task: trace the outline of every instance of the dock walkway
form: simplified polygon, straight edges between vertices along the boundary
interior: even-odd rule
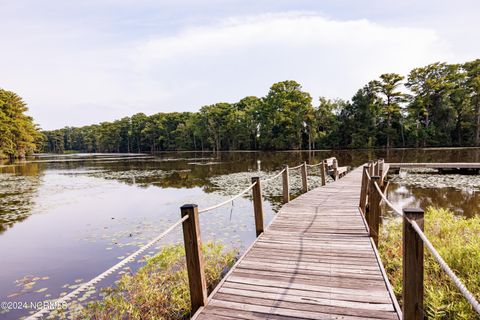
[[[207,305],[199,309],[193,318],[198,320],[243,319],[343,319],[347,320],[362,319],[400,319],[398,307],[378,258],[377,252],[369,235],[363,218],[358,209],[362,172],[361,166],[339,180],[322,187],[316,188],[284,205],[268,228],[257,239],[210,296]]]

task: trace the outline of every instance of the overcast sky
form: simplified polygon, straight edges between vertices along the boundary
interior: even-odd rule
[[[35,120],[45,130],[71,125],[76,126],[116,119],[139,112],[196,111],[203,105],[224,101],[234,102],[248,95],[264,96],[273,82],[291,79],[300,82],[305,90],[311,93],[316,104],[319,96],[348,99],[367,82],[386,72],[396,72],[406,75],[411,68],[438,61],[459,62],[480,58],[480,44],[478,40],[480,1],[386,0],[371,1],[345,0],[88,0],[75,1],[54,0],[0,0],[0,88],[16,92],[25,99]]]

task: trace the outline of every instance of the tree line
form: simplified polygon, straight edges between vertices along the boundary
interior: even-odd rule
[[[0,159],[5,158],[22,158],[36,150],[38,146],[42,144],[42,135],[33,121],[33,119],[25,114],[28,110],[26,104],[19,95],[13,92],[5,90],[0,88]]]
[[[201,107],[198,112],[181,112],[159,113],[148,116],[140,113],[114,121],[80,127],[70,127],[44,132],[43,151],[61,153],[67,150],[87,152],[150,152],[184,150],[211,151],[228,150],[288,150],[333,148],[414,147],[445,146],[480,146],[480,59],[460,64],[435,63],[422,67],[413,69],[406,77],[393,73],[382,74],[378,79],[369,82],[348,101],[321,97],[315,103],[310,94],[304,91],[299,83],[291,80],[274,83],[265,97],[248,96],[235,103],[223,102]]]

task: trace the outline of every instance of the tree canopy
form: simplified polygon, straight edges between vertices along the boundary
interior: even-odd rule
[[[26,104],[19,95],[13,92],[5,90],[0,88],[0,158],[22,158],[31,153],[35,150],[41,139],[41,135],[38,130],[31,117],[25,114],[28,110]]]
[[[88,152],[151,152],[177,150],[217,151],[222,150],[272,150],[330,148],[412,147],[441,146],[480,146],[480,59],[461,64],[435,63],[414,69],[406,76],[393,73],[382,74],[357,91],[350,101],[323,98],[313,99],[296,81],[288,80],[273,84],[264,97],[248,96],[235,103],[222,102],[202,107],[198,112],[183,112],[159,113],[148,116],[142,113],[111,122],[77,128],[71,127],[46,132],[45,151],[54,152],[73,150]]]

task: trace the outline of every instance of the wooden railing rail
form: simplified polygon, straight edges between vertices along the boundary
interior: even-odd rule
[[[333,172],[334,179],[340,178],[338,171],[338,162],[335,157],[323,160],[319,164],[311,165],[304,162],[297,166],[290,168],[287,166],[281,171],[273,177],[262,181],[260,177],[252,177],[250,186],[232,198],[213,206],[199,211],[196,204],[188,204],[181,207],[180,209],[182,217],[188,216],[189,218],[183,221],[183,228],[188,277],[191,300],[191,313],[193,314],[201,307],[206,305],[207,301],[207,290],[206,286],[203,256],[201,250],[201,241],[199,219],[199,213],[213,210],[229,203],[233,200],[252,190],[253,206],[256,235],[258,237],[264,232],[263,205],[262,183],[267,183],[281,176],[282,178],[282,194],[283,202],[287,204],[290,200],[289,173],[290,169],[300,169],[302,181],[302,192],[308,192],[308,167],[320,167],[320,172],[322,179],[322,185],[326,185],[326,177],[329,171]]]
[[[362,183],[360,193],[359,209],[365,218],[369,233],[374,243],[378,247],[378,237],[381,218],[381,202],[384,201],[394,212],[403,217],[402,255],[403,263],[402,295],[403,301],[403,319],[410,320],[417,320],[424,319],[424,244],[428,248],[441,267],[452,280],[477,313],[480,315],[480,304],[448,266],[430,242],[423,232],[424,226],[424,210],[420,208],[405,208],[401,211],[395,208],[385,195],[388,187],[388,181],[385,185],[385,178],[390,167],[382,160],[377,161],[371,161],[363,167]]]
[[[252,184],[238,194],[229,199],[210,207],[199,210],[197,204],[185,204],[180,208],[181,218],[152,240],[110,268],[89,281],[82,284],[77,288],[64,296],[54,301],[56,305],[62,305],[71,303],[79,294],[91,288],[96,284],[117,271],[127,264],[135,260],[150,248],[182,224],[185,250],[185,254],[191,302],[191,313],[193,314],[201,307],[207,304],[207,291],[204,266],[204,260],[201,248],[202,245],[199,218],[199,214],[205,212],[213,210],[228,204],[252,190],[256,235],[259,236],[264,232],[262,183],[267,183],[281,176],[283,189],[282,194],[284,203],[290,202],[289,175],[291,169],[301,168],[302,184],[302,191],[307,192],[309,187],[307,182],[308,174],[307,168],[319,166],[322,178],[322,185],[326,185],[326,177],[333,168],[334,161],[337,162],[336,158],[331,158],[320,161],[320,164],[310,165],[305,162],[295,167],[291,168],[287,166],[273,177],[262,181],[259,177],[252,177]],[[29,316],[25,319],[31,320],[43,318],[55,310],[44,307]]]

